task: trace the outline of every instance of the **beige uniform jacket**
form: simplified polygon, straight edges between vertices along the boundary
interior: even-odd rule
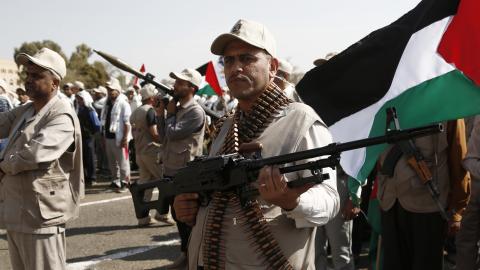
[[[130,121],[132,128],[132,133],[135,145],[136,153],[140,155],[146,155],[153,156],[156,158],[160,151],[160,144],[155,142],[149,130],[150,128],[147,124],[147,114],[149,110],[153,110],[153,106],[146,104],[139,107],[134,111],[130,117]]]
[[[77,116],[68,101],[54,96],[36,115],[32,103],[21,106],[9,112],[0,114],[0,137],[9,136],[9,143],[2,155],[3,159],[0,163],[0,167],[5,174],[0,178],[0,226],[12,231],[27,233],[56,233],[63,224],[70,219],[78,216],[79,199],[83,196],[83,175],[81,133]]]

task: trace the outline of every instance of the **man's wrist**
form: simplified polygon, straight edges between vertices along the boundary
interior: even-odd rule
[[[296,199],[289,203],[284,204],[280,207],[285,211],[291,211],[295,209],[299,204],[300,200],[300,197],[297,197]]]

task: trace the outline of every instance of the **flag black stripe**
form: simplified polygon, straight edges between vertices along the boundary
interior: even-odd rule
[[[307,72],[302,80],[297,84],[296,89],[302,98],[308,105],[312,106],[328,126],[373,104],[381,99],[387,92],[392,82],[398,64],[405,48],[412,34],[433,23],[456,13],[459,0],[424,0],[409,12],[391,24],[371,33],[322,65]]]

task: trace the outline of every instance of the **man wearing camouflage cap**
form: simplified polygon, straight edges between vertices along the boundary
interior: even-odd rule
[[[259,195],[241,207],[237,193],[216,192],[207,207],[199,206],[197,193],[179,194],[174,201],[174,208],[178,219],[193,226],[188,249],[188,263],[191,270],[203,267],[207,269],[315,269],[314,260],[314,250],[315,227],[327,223],[338,211],[339,198],[336,188],[335,172],[329,168],[322,171],[329,174],[329,179],[320,184],[289,188],[286,182],[298,178],[310,176],[310,172],[304,171],[281,175],[278,168],[266,167],[261,170],[257,180]],[[240,19],[229,33],[223,34],[216,38],[211,47],[212,53],[224,56],[226,82],[231,92],[239,102],[236,112],[229,115],[223,122],[213,143],[209,155],[213,156],[238,152],[242,143],[257,142],[263,145],[261,152],[263,158],[324,146],[332,142],[331,135],[317,114],[307,105],[290,101],[276,85],[272,83],[278,67],[274,37],[263,24]]]
[[[20,106],[7,113],[0,113],[0,137],[9,136],[9,143],[0,155],[0,227],[6,228],[9,246],[9,252],[13,269],[32,269],[36,270],[55,269],[66,269],[65,232],[65,222],[78,216],[79,201],[83,194],[82,144],[79,121],[68,100],[58,97],[57,93],[60,82],[66,73],[65,62],[59,54],[44,47],[33,56],[23,53],[16,56],[17,63],[25,67],[27,75],[25,86],[27,93],[33,102]]]

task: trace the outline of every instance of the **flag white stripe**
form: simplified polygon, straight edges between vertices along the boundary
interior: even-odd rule
[[[426,81],[447,73],[455,69],[455,67],[445,61],[437,52],[438,45],[453,16],[449,16],[424,28],[412,35],[404,51],[394,76],[391,86],[384,97],[374,104],[354,114],[340,120],[330,127],[335,142],[343,142],[361,139],[368,137],[373,124],[374,118],[379,109],[388,101],[393,99],[400,95],[407,90]],[[345,152],[341,154],[341,166],[350,176],[357,176],[365,161],[366,150],[362,149]]]

